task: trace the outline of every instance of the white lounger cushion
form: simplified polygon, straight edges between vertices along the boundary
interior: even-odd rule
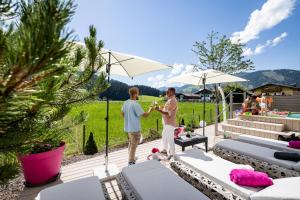
[[[38,200],[92,200],[105,200],[105,197],[99,180],[98,177],[93,176],[93,177],[84,178],[77,180],[65,183],[64,183],[42,190],[35,199]]]
[[[167,168],[157,161],[152,160],[141,163],[123,168],[122,173],[125,179],[135,192],[139,199],[146,200],[165,200],[169,199],[174,200],[210,200],[206,196],[172,172]]]
[[[237,138],[238,141],[244,142],[260,146],[271,148],[276,150],[289,152],[298,153],[300,154],[300,150],[299,149],[295,149],[288,147],[288,142],[276,140],[264,138],[254,136],[246,135],[239,135]]]
[[[238,195],[246,199],[250,199],[250,195],[260,190],[259,188],[243,187],[238,185],[232,182],[229,175],[231,170],[234,169],[244,168],[248,168],[246,165],[242,166],[228,161],[214,155],[206,153],[201,150],[197,149],[193,149],[188,151],[177,153],[175,156],[175,160],[179,160],[187,166],[198,172],[202,174],[216,183],[225,187],[232,191]]]
[[[272,149],[255,145],[238,141],[228,139],[217,143],[215,146],[218,147],[232,151],[236,152],[240,154],[249,156],[256,159],[263,161],[265,161],[268,163],[273,164],[289,169],[294,169],[293,167],[297,162],[282,160],[281,160],[274,158],[274,153],[279,150],[276,150]]]
[[[270,186],[251,196],[251,200],[299,200],[300,198],[300,193],[299,189],[300,183],[300,177],[294,177],[290,178],[274,179],[274,185]]]

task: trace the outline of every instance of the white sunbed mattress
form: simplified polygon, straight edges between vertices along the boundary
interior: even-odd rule
[[[170,170],[157,161],[153,160],[141,163],[123,168],[122,174],[128,183],[132,188],[136,194],[139,199],[148,200],[165,200],[169,199],[176,200],[209,200],[209,198],[175,174]]]
[[[251,195],[261,190],[261,188],[243,187],[236,184],[231,181],[229,174],[232,169],[243,168],[242,166],[228,161],[211,154],[206,153],[201,150],[197,149],[193,149],[191,150],[182,152],[175,154],[175,160],[180,161],[197,172],[205,176],[213,181],[217,184],[221,185],[228,189],[232,191],[236,194],[246,199],[250,199]],[[243,166],[246,168],[248,166]]]
[[[91,200],[105,200],[105,198],[100,181],[99,181],[98,177],[94,176],[92,177],[84,178],[73,181],[72,181],[47,188],[41,191],[35,199],[38,200],[84,200],[82,199]]]
[[[289,169],[293,170],[295,165],[298,163],[296,162],[276,159],[273,154],[279,150],[276,150],[265,147],[259,146],[252,144],[247,143],[228,139],[217,143],[215,146],[242,154],[243,155],[249,156],[253,158],[273,164]]]

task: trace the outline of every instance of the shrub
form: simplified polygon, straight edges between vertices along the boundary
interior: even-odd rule
[[[161,138],[161,134],[157,131],[153,129],[149,129],[149,135],[147,139],[153,140]]]
[[[182,118],[181,121],[180,125],[184,126],[185,124],[184,118]]]
[[[84,153],[86,155],[92,155],[98,152],[98,149],[96,143],[94,139],[93,134],[94,133],[90,132],[89,138],[85,146]]]

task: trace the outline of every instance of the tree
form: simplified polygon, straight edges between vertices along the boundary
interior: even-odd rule
[[[235,43],[225,36],[226,35],[219,37],[217,32],[212,31],[207,37],[207,41],[195,42],[194,46],[192,51],[197,55],[199,63],[194,66],[194,70],[205,69],[212,69],[224,72],[226,73],[233,74],[254,69],[253,63],[250,59],[246,59],[243,55],[243,51],[244,45],[240,43]],[[218,103],[220,99],[217,90],[217,85],[215,85],[215,90],[216,102]]]
[[[242,103],[244,101],[244,97],[243,93],[246,92],[247,92],[247,90],[243,85],[236,83],[230,83],[232,84],[227,84],[224,88],[223,90],[225,95],[227,96],[230,92],[238,93],[240,94],[234,94],[233,97],[233,102],[236,103]],[[226,99],[226,102],[229,103],[229,99]]]
[[[225,36],[219,37],[217,32],[212,31],[207,37],[207,41],[195,42],[194,46],[193,51],[198,57],[199,64],[194,66],[197,69],[212,69],[220,71],[227,73],[232,74],[254,69],[253,63],[250,59],[246,59],[243,55],[243,51],[244,45],[240,43],[235,43]]]
[[[94,139],[93,133],[91,131],[89,137],[89,138],[85,146],[84,153],[86,155],[92,155],[98,152],[98,149],[96,143]]]
[[[106,75],[102,73],[97,78],[89,91],[83,89],[90,81],[94,74],[105,64],[101,57],[101,50],[103,46],[103,41],[97,41],[95,26],[90,26],[90,35],[84,39],[86,48],[75,44],[73,32],[66,28],[74,13],[76,7],[72,0],[46,0],[42,1],[34,0],[32,1],[19,1],[18,9],[19,16],[8,28],[1,24],[0,31],[0,168],[7,169],[11,165],[16,166],[15,155],[22,148],[36,142],[60,138],[70,131],[70,126],[82,122],[87,116],[83,113],[73,119],[71,123],[67,123],[62,120],[68,112],[72,105],[96,98],[99,93],[107,89]],[[1,17],[7,14],[1,12]]]

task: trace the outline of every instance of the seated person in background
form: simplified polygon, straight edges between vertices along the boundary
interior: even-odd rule
[[[243,113],[246,112],[251,112],[253,116],[254,115],[258,115],[260,111],[260,107],[258,101],[257,103],[256,97],[255,95],[251,95],[253,96],[249,97],[244,101],[243,106]]]
[[[269,110],[271,110],[273,101],[273,99],[274,98],[271,97],[267,98],[267,105]]]
[[[248,108],[247,107],[249,99],[249,95],[244,101],[242,104],[242,113],[247,112]]]
[[[268,110],[268,100],[265,95],[267,94],[263,93],[262,92],[261,98],[257,97],[256,100],[258,102],[261,109],[261,115],[266,115]]]

